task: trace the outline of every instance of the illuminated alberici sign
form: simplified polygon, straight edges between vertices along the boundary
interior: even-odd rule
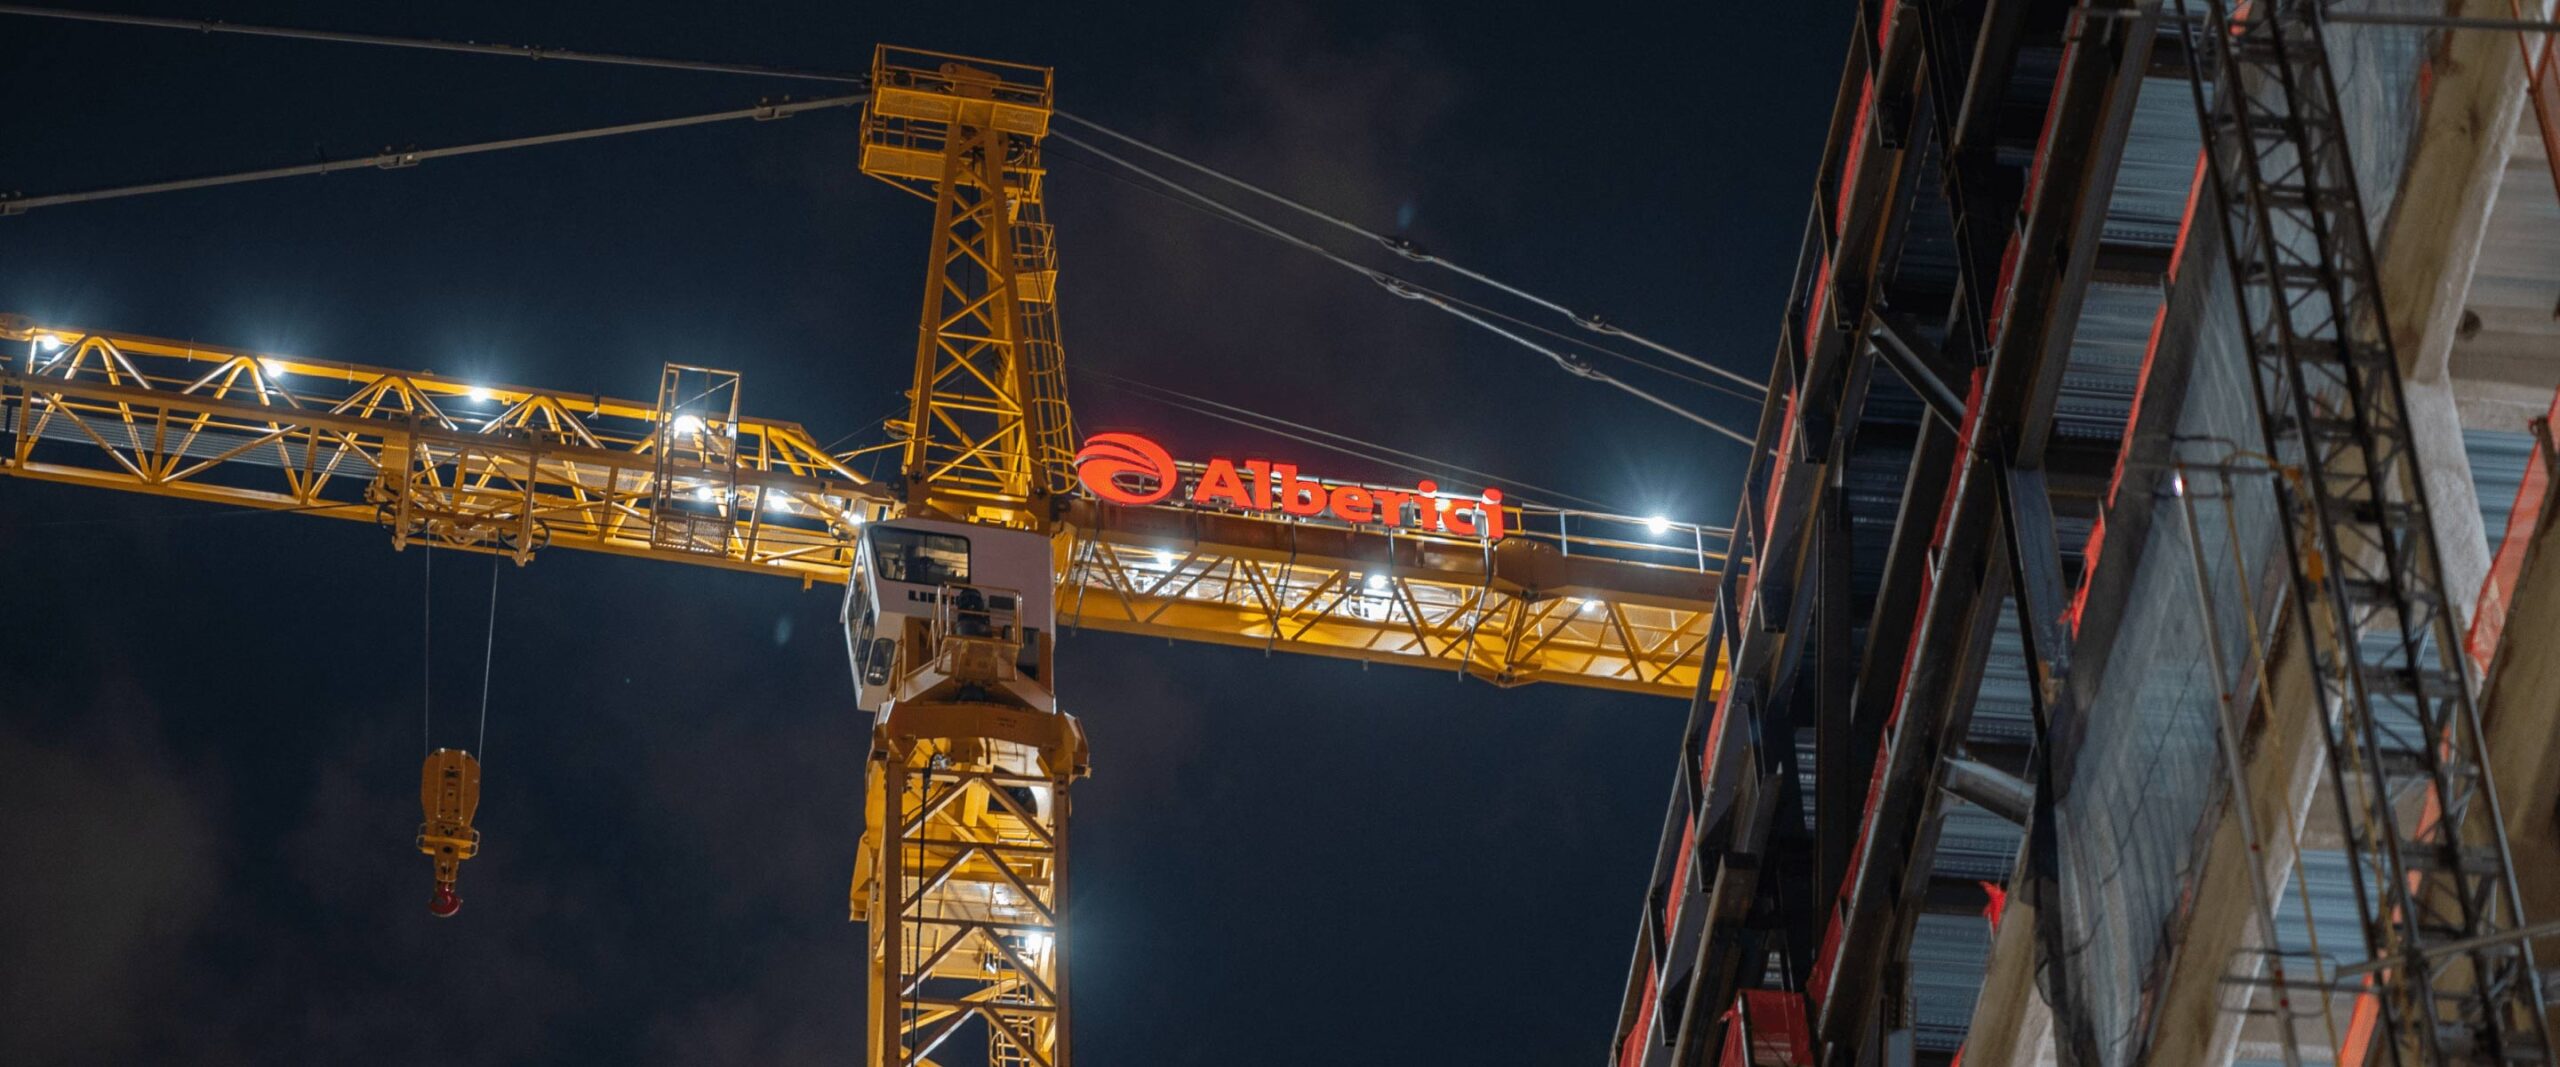
[[[1499,541],[1506,535],[1501,490],[1487,488],[1480,500],[1442,496],[1435,481],[1423,480],[1410,489],[1332,482],[1302,476],[1296,464],[1214,457],[1188,472],[1161,445],[1139,434],[1113,432],[1091,435],[1074,459],[1079,484],[1105,502],[1128,506],[1148,506],[1175,500],[1193,507],[1314,518]]]

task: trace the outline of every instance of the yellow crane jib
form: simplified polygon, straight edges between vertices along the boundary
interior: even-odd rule
[[[460,862],[475,856],[482,836],[471,824],[479,802],[481,770],[478,761],[469,752],[453,749],[437,749],[426,758],[421,770],[421,796],[424,819],[417,835],[417,847],[433,860],[435,889],[428,906],[432,915],[447,919],[458,912],[463,901],[454,890]]]

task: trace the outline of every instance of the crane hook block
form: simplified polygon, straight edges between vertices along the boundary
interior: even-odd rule
[[[480,763],[467,751],[438,748],[427,757],[421,771],[421,797],[425,820],[419,828],[416,846],[433,860],[435,887],[428,909],[438,918],[449,918],[459,911],[462,901],[454,888],[460,862],[476,855],[481,835],[471,825],[480,797]]]

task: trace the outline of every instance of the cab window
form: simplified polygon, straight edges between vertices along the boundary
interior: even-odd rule
[[[931,586],[968,584],[969,579],[969,544],[967,538],[956,535],[889,527],[873,527],[870,533],[873,559],[879,580]]]

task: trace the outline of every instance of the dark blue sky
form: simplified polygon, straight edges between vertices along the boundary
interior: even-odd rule
[[[0,904],[0,1062],[847,1063],[862,1031],[860,929],[844,922],[867,723],[851,706],[827,590],[645,562],[555,553],[501,575],[481,858],[465,865],[461,919],[427,918],[428,864],[415,851],[422,561],[371,528],[0,481]],[[1611,1030],[1684,706],[1560,687],[1505,692],[1440,674],[1079,633],[1062,645],[1061,691],[1095,747],[1074,818],[1077,1054],[1086,1064],[1549,1063],[1599,1057]],[[1062,107],[1193,155],[1757,377],[1764,374],[1847,34],[1848,5],[1050,5],[1046,7],[458,3],[393,13],[318,3],[127,5],[125,11],[824,68],[861,68],[876,40],[1057,65]],[[834,437],[874,423],[904,385],[929,218],[924,203],[856,173],[850,112],[35,212],[0,222],[0,309],[75,324],[616,395],[647,396],[667,359],[738,368],[748,409]],[[1641,510],[1721,522],[1738,449],[1323,264],[1059,158],[1053,183],[1068,360]],[[818,86],[0,19],[0,186],[32,194],[720,109]],[[470,743],[490,562],[440,553],[434,580],[438,743]],[[1271,444],[1077,381],[1083,426],[1153,430],[1183,453]],[[1753,409],[1694,390],[1673,395],[1746,426]]]

